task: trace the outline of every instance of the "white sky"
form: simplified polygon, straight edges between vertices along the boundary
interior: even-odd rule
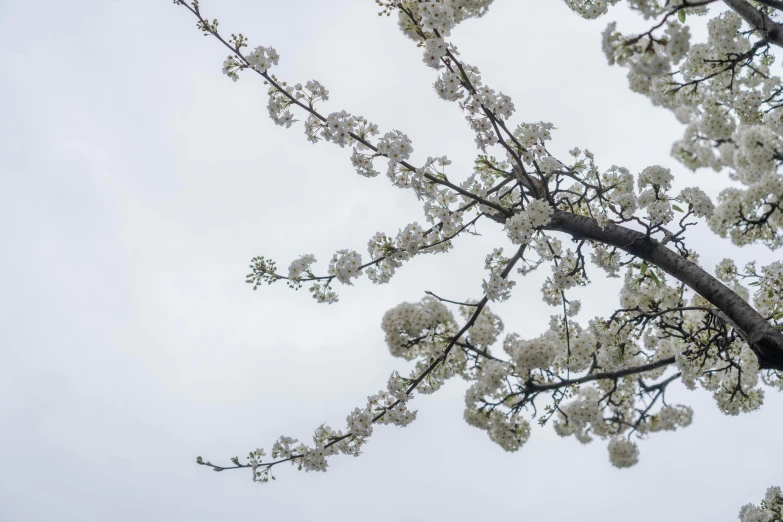
[[[322,421],[340,429],[348,412],[384,386],[391,371],[409,367],[387,353],[379,323],[384,312],[401,301],[418,301],[426,289],[454,299],[479,298],[484,256],[504,239],[492,226],[459,241],[451,255],[422,257],[403,267],[388,286],[374,286],[363,278],[354,288],[340,287],[341,302],[327,307],[281,284],[253,291],[243,282],[253,255],[272,256],[283,269],[298,254],[315,253],[322,272],[333,252],[348,247],[366,255],[366,241],[379,229],[390,233],[423,216],[413,194],[393,188],[383,176],[368,181],[352,172],[348,149],[306,142],[301,122],[285,131],[267,118],[265,86],[249,73],[235,84],[219,72],[227,53],[214,39],[200,36],[188,11],[163,0],[59,2],[7,0],[0,5],[0,150],[3,295],[0,307],[0,520],[11,522],[61,520],[98,521],[255,519],[282,520],[498,520],[502,518],[603,521],[734,520],[741,504],[759,501],[768,485],[783,484],[783,448],[780,443],[782,396],[770,392],[762,410],[735,418],[720,415],[709,394],[672,387],[669,400],[694,406],[694,425],[678,432],[657,434],[640,443],[640,464],[624,471],[611,467],[603,440],[585,446],[536,426],[526,447],[509,455],[462,420],[464,382],[452,382],[434,396],[416,398],[419,419],[407,428],[378,427],[361,458],[333,457],[327,474],[301,473],[287,467],[276,468],[277,482],[258,486],[245,471],[217,474],[195,464],[197,454],[221,464],[286,434],[306,440]],[[673,168],[681,186],[698,185],[714,195],[727,183],[724,174],[687,172],[668,155],[682,128],[670,114],[628,90],[622,69],[608,67],[600,50],[600,32],[610,20],[621,18],[626,28],[642,26],[619,9],[596,22],[582,21],[559,1],[497,0],[486,18],[466,22],[452,33],[464,60],[479,67],[487,84],[512,96],[517,108],[515,122],[546,120],[556,124],[552,149],[560,155],[575,146],[592,150],[601,166],[622,165],[636,172],[653,163]],[[435,73],[421,62],[421,53],[371,1],[203,0],[202,9],[227,33],[243,31],[252,45],[274,45],[282,59],[274,74],[293,83],[318,79],[331,91],[322,113],[344,109],[378,123],[382,132],[399,128],[414,140],[413,163],[446,153],[453,161],[448,173],[459,180],[469,173],[476,150],[458,106],[439,100],[432,89]],[[540,276],[518,281],[513,300],[496,307],[510,331],[537,336],[555,311],[540,303]],[[690,236],[708,270],[726,255],[769,262],[777,255],[760,246],[737,250],[702,228]],[[617,285],[592,272],[596,284],[582,291],[583,320],[612,309]]]

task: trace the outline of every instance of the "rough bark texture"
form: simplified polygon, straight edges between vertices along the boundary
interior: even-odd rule
[[[757,357],[762,368],[783,370],[783,334],[777,330],[743,299],[715,278],[696,265],[655,240],[640,232],[617,225],[609,224],[602,230],[595,219],[562,211],[556,211],[546,228],[567,233],[578,239],[587,239],[614,246],[649,263],[657,266],[705,298],[730,318],[744,333]]]

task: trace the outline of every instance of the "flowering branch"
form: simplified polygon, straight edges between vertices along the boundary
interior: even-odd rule
[[[705,13],[716,0],[660,2],[632,1],[631,8],[656,21],[648,32],[626,38],[611,23],[602,37],[608,62],[628,66],[630,87],[670,110],[687,126],[685,137],[674,145],[673,155],[689,167],[729,168],[746,189],[730,188],[721,193],[717,207],[698,186],[672,194],[672,171],[659,165],[646,167],[637,177],[621,166],[600,171],[591,152],[574,147],[568,161],[558,159],[545,147],[554,125],[543,122],[508,125],[515,108],[510,97],[484,84],[478,68],[459,59],[457,49],[445,39],[459,20],[484,13],[489,2],[478,1],[471,7],[448,0],[412,1],[376,0],[386,14],[398,13],[401,29],[424,49],[424,63],[440,72],[434,86],[440,99],[458,102],[481,150],[472,175],[459,184],[445,176],[446,158],[431,158],[419,169],[406,162],[413,150],[409,138],[395,129],[372,144],[378,126],[344,111],[323,116],[314,107],[315,100],[328,100],[328,91],[315,80],[292,88],[266,71],[280,58],[272,47],[242,54],[247,40],[240,34],[227,41],[217,32],[218,22],[202,18],[197,1],[174,0],[197,16],[199,29],[223,43],[233,54],[224,63],[224,73],[235,81],[239,70],[254,69],[270,86],[269,112],[276,124],[289,127],[294,120],[289,108],[302,109],[308,116],[305,128],[308,139],[355,145],[352,162],[360,176],[378,176],[371,162],[379,156],[389,160],[387,175],[397,187],[413,188],[433,226],[426,231],[412,222],[393,239],[379,232],[367,244],[373,260],[365,264],[355,251],[341,250],[331,260],[328,276],[315,276],[310,269],[315,257],[307,254],[292,262],[288,276],[276,273],[274,262],[256,257],[249,284],[286,279],[294,288],[308,280],[318,301],[337,301],[328,285],[335,279],[347,285],[364,271],[374,283],[386,283],[400,263],[423,251],[445,252],[454,238],[485,217],[502,225],[516,252],[508,259],[498,247],[485,257],[484,297],[477,302],[444,299],[429,291],[419,304],[403,303],[385,314],[382,325],[391,354],[418,363],[408,379],[393,373],[386,388],[348,415],[345,433],[322,425],[315,431],[313,448],[283,436],[273,447],[271,461],[261,449],[250,453],[248,463],[225,468],[197,459],[217,471],[251,466],[254,480],[268,481],[273,466],[289,461],[306,470],[325,471],[327,456],[340,452],[357,456],[377,423],[409,424],[417,414],[406,409],[413,392],[432,393],[448,378],[457,374],[473,382],[466,395],[465,419],[509,452],[525,443],[531,431],[520,410],[530,407],[537,418],[535,399],[546,391],[547,403],[539,424],[554,418],[554,431],[587,443],[594,436],[609,439],[610,462],[617,467],[632,466],[638,459],[638,447],[629,437],[689,425],[693,414],[689,407],[665,403],[666,386],[678,379],[691,390],[698,383],[712,392],[720,409],[730,415],[758,408],[764,397],[758,383],[783,388],[783,261],[756,270],[752,264],[742,273],[724,259],[714,277],[698,266],[685,241],[685,231],[703,217],[717,233],[741,245],[759,240],[774,248],[783,244],[783,179],[776,170],[783,164],[783,89],[771,72],[770,45],[783,42],[780,26],[770,18],[783,2],[767,0],[759,10],[744,0],[723,0],[733,9],[708,22],[709,43],[691,45],[686,16]],[[544,265],[552,270],[541,289],[544,302],[561,310],[541,336],[530,340],[510,332],[500,344],[510,359],[499,358],[492,348],[500,339],[504,322],[489,310],[488,302],[509,300],[516,282],[508,278],[514,266],[522,277]],[[577,319],[582,303],[566,297],[568,289],[589,284],[588,260],[614,278],[625,271],[619,306],[608,319],[595,318],[584,328]],[[565,0],[572,11],[593,19],[619,1]],[[466,321],[459,329],[445,303],[456,305]],[[568,249],[551,232],[568,234],[577,245]],[[506,157],[499,162],[487,152],[496,144]],[[752,307],[745,279],[756,288]],[[476,211],[474,219],[462,222],[467,211]],[[750,31],[742,30],[743,19],[751,23]]]

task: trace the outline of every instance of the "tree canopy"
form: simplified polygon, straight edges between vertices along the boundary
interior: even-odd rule
[[[312,252],[292,260],[283,270],[266,254],[253,258],[247,281],[255,289],[276,283],[306,289],[317,302],[339,306],[338,287],[364,277],[378,285],[390,283],[399,267],[424,254],[448,254],[460,237],[493,226],[503,230],[506,240],[487,254],[480,278],[482,293],[465,299],[427,292],[418,303],[403,302],[383,315],[382,326],[391,355],[414,363],[410,374],[392,373],[384,389],[348,414],[344,427],[318,426],[309,445],[287,436],[223,465],[198,457],[197,462],[218,471],[248,468],[255,482],[269,482],[277,466],[287,462],[304,471],[325,471],[333,454],[359,455],[378,424],[409,425],[418,413],[409,408],[417,393],[432,394],[455,375],[471,383],[466,395],[464,418],[506,451],[519,451],[531,435],[531,421],[584,443],[599,438],[607,441],[611,465],[622,469],[639,461],[639,439],[690,425],[694,413],[688,405],[667,403],[666,390],[675,383],[711,391],[718,409],[731,416],[761,408],[766,392],[783,390],[783,262],[739,266],[728,257],[714,267],[702,267],[686,236],[697,222],[707,222],[717,244],[726,240],[738,246],[760,243],[774,250],[783,246],[783,84],[773,71],[777,48],[783,47],[783,2],[734,0],[628,0],[627,4],[645,20],[648,31],[627,34],[612,21],[602,34],[602,49],[609,63],[626,69],[630,89],[675,115],[685,132],[672,146],[672,156],[692,171],[714,170],[733,182],[714,202],[698,185],[674,191],[672,170],[655,164],[635,173],[577,147],[558,158],[547,147],[556,139],[554,122],[519,120],[511,94],[494,90],[475,64],[467,63],[448,37],[460,22],[486,14],[493,0],[376,1],[380,15],[387,15],[422,52],[424,66],[432,67],[436,97],[457,104],[473,134],[477,152],[473,166],[455,165],[445,156],[431,156],[419,165],[411,162],[414,143],[403,130],[381,129],[368,117],[326,107],[331,92],[316,79],[296,84],[273,73],[281,58],[273,46],[251,46],[243,33],[226,35],[195,1],[174,0],[196,18],[198,29],[230,50],[222,71],[235,82],[243,75],[258,75],[267,87],[269,116],[277,125],[289,128],[301,119],[307,140],[348,147],[353,170],[363,177],[385,176],[395,187],[411,191],[422,204],[426,223],[403,223],[395,234],[378,233],[368,239],[366,256],[353,249],[339,249],[322,269]],[[490,306],[511,299],[540,299],[519,291],[528,273],[547,272],[540,296],[553,311],[547,331],[533,338],[506,328],[511,321],[492,312]],[[583,319],[591,306],[568,295],[576,288],[589,285],[597,272],[623,281],[614,313]],[[760,505],[748,504],[739,513],[743,521],[781,521],[783,501],[779,487],[770,487]],[[590,19],[607,15],[620,0],[564,0],[576,15]],[[707,27],[704,41],[692,41],[691,26]],[[644,139],[644,124],[639,122],[638,139]]]

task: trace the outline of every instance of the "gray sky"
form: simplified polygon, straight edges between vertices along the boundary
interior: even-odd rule
[[[283,269],[298,254],[315,253],[322,272],[334,251],[350,247],[366,255],[366,241],[379,230],[391,233],[422,216],[419,201],[381,177],[367,180],[352,172],[348,149],[306,142],[301,122],[286,131],[267,118],[265,87],[248,73],[236,85],[219,72],[227,53],[215,40],[201,36],[190,13],[164,0],[58,2],[5,0],[0,7],[0,150],[3,298],[0,302],[0,519],[4,521],[271,520],[489,520],[512,516],[530,520],[646,521],[673,520],[734,520],[741,504],[759,501],[768,485],[783,483],[779,422],[783,398],[769,391],[762,410],[735,418],[720,415],[708,393],[672,388],[669,400],[694,406],[694,424],[680,432],[655,434],[640,444],[640,464],[624,471],[611,467],[603,440],[585,446],[535,426],[529,444],[509,455],[462,420],[464,382],[454,381],[432,397],[417,397],[418,420],[405,429],[379,426],[361,458],[333,457],[326,475],[277,468],[275,483],[258,486],[245,471],[217,474],[194,464],[197,454],[218,463],[270,444],[283,433],[306,441],[322,421],[340,429],[348,412],[384,386],[391,371],[409,367],[388,354],[379,324],[383,313],[401,301],[419,301],[425,289],[456,299],[479,298],[484,256],[504,240],[492,227],[459,241],[451,255],[416,258],[383,288],[362,279],[354,288],[339,287],[341,302],[327,307],[280,284],[254,292],[243,281],[253,255],[272,256]],[[517,108],[515,122],[546,120],[556,125],[552,148],[558,155],[575,146],[592,150],[601,166],[622,165],[636,172],[653,163],[673,168],[681,186],[698,185],[714,195],[727,183],[725,175],[687,172],[668,155],[682,129],[672,116],[627,89],[623,70],[608,67],[600,50],[600,31],[618,17],[628,28],[642,25],[619,9],[594,23],[578,19],[560,1],[498,0],[485,18],[464,23],[452,35],[465,61],[479,67],[487,84],[512,96]],[[331,92],[323,113],[344,109],[379,124],[381,130],[402,129],[414,142],[413,164],[446,153],[453,161],[449,176],[467,176],[477,150],[457,105],[439,100],[431,88],[435,73],[421,62],[421,53],[371,1],[295,1],[203,0],[202,9],[226,34],[242,31],[254,45],[275,46],[282,58],[274,74],[293,83],[319,79]],[[513,300],[494,307],[511,331],[535,337],[555,311],[540,303],[540,275],[519,281]],[[760,245],[737,250],[702,228],[691,235],[707,269],[727,255],[770,262],[776,256]],[[617,284],[594,273],[594,285],[583,290],[583,320],[612,309]]]

